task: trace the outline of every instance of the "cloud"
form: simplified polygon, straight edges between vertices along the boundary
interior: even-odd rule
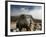
[[[27,8],[21,8],[17,10],[14,9],[11,13],[11,16],[14,16],[22,14],[26,14],[31,15],[35,18],[40,19],[42,19],[42,12],[41,7],[35,7],[34,9],[30,10]]]
[[[17,10],[15,9],[16,10],[12,10],[11,15],[12,16],[20,15],[21,14],[25,14],[29,12],[29,9],[23,8],[21,8]]]
[[[29,13],[29,14],[33,16],[33,17],[38,19],[42,19],[42,10],[40,9],[35,9],[33,10]]]

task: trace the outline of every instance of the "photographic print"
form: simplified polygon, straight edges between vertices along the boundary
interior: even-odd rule
[[[36,34],[44,33],[44,4],[31,3],[27,3],[19,2],[8,2],[7,8],[8,6],[7,11],[8,9],[8,25],[7,23],[8,29],[8,35],[14,35],[27,34],[33,34],[31,35]]]
[[[30,31],[42,30],[42,15],[41,6],[28,6],[22,5],[24,6],[20,5],[11,5],[11,9],[9,10],[11,10],[10,15],[11,13],[10,18],[11,16],[10,20],[11,18],[11,23],[10,26],[12,32],[13,30],[13,33],[15,29],[15,33],[16,32],[29,31]],[[14,26],[15,26],[15,27],[14,28]],[[24,28],[24,29],[23,30],[23,28]]]

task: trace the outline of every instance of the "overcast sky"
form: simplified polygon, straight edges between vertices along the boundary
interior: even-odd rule
[[[40,19],[42,19],[42,7],[40,6],[26,6],[22,5],[24,6],[20,5],[11,5],[11,16],[14,16],[22,14],[26,14],[31,15],[35,18]]]

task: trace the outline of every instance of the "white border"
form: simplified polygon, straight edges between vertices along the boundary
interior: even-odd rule
[[[8,35],[13,35],[24,34],[31,34],[40,33],[44,33],[44,4],[40,4],[28,3],[24,3],[12,2],[8,2]],[[24,32],[11,32],[10,29],[10,5],[23,5],[34,6],[42,6],[42,31],[36,31]]]

